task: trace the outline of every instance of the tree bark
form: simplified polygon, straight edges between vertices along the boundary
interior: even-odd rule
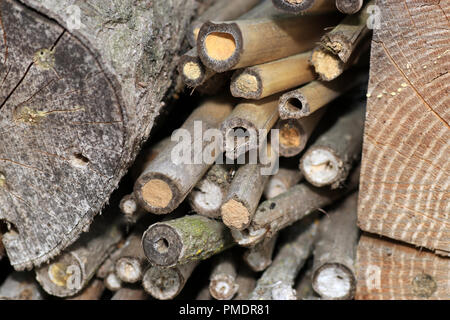
[[[1,32],[0,45],[1,58],[0,71],[2,82],[0,105],[0,171],[5,178],[0,189],[0,218],[10,222],[15,228],[5,234],[3,241],[12,264],[16,270],[42,265],[76,240],[84,228],[88,227],[95,215],[100,212],[146,139],[162,106],[161,102],[172,83],[172,72],[176,65],[176,56],[195,8],[196,1],[166,0],[125,1],[93,0],[82,1],[62,0],[5,0],[0,3]],[[81,23],[77,26],[77,12]]]

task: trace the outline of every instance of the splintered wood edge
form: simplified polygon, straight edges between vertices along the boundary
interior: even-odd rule
[[[241,31],[236,23],[216,23],[209,21],[201,26],[197,39],[197,48],[199,57],[205,66],[217,72],[223,72],[228,70],[238,63],[241,54],[243,41]]]
[[[260,99],[262,92],[262,84],[261,79],[257,71],[251,68],[248,68],[243,70],[239,70],[234,73],[231,81],[230,88],[231,94],[235,97],[239,97],[249,99]]]
[[[312,52],[311,59],[311,63],[314,67],[316,73],[319,74],[321,80],[330,81],[336,78],[343,73],[344,69],[344,64],[338,56],[329,51],[322,48],[317,48]]]
[[[168,268],[150,267],[145,273],[142,282],[143,287],[146,292],[155,298],[160,300],[164,300],[173,299],[181,290],[183,286],[183,280],[182,275],[178,272],[177,268]]]

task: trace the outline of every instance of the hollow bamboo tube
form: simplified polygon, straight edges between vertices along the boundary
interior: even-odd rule
[[[197,36],[199,32],[201,25],[205,22],[209,20],[226,20],[235,19],[244,14],[250,10],[261,2],[261,0],[218,0],[211,6],[195,20],[192,23],[187,36],[190,44],[190,45],[195,48]]]
[[[270,199],[275,197],[282,193],[286,192],[289,188],[297,184],[303,177],[300,171],[296,169],[292,169],[280,168],[276,174],[270,177],[264,191],[264,195],[266,199]]]
[[[267,238],[273,237],[277,232],[321,208],[330,204],[346,195],[357,188],[359,181],[359,177],[360,167],[357,167],[351,174],[346,184],[346,187],[342,189],[329,190],[312,186],[308,182],[301,183],[291,188],[286,192],[276,197],[261,203],[258,208],[250,226],[246,229],[242,231],[236,230],[232,230],[233,236],[237,243],[242,246],[253,246]]]
[[[363,9],[354,15],[349,15],[333,29],[323,35],[320,41],[321,46],[338,56],[343,63],[346,63],[350,58],[353,52],[358,45],[371,31],[367,26],[367,22],[370,16],[370,12],[367,10],[369,6],[374,5],[374,0],[367,2]]]
[[[175,266],[171,268],[163,268],[155,266],[151,266],[145,273],[142,282],[145,291],[153,297],[159,300],[166,300],[175,298],[180,293],[196,266],[198,265],[199,261],[193,261],[186,264]]]
[[[330,102],[361,82],[365,77],[363,74],[354,70],[349,70],[334,80],[328,82],[320,81],[313,81],[306,85],[298,89],[287,92],[280,97],[278,108],[280,119],[299,119],[308,116],[327,105]]]
[[[217,72],[222,72],[232,69],[236,69],[268,62],[280,59],[312,49],[323,33],[324,28],[328,27],[337,21],[336,16],[331,15],[321,16],[302,16],[281,15],[265,18],[219,22],[213,22],[209,21],[203,24],[198,35],[197,44],[198,55],[205,66]]]
[[[239,287],[236,283],[237,271],[237,264],[231,252],[225,252],[223,255],[217,256],[210,276],[209,291],[211,295],[214,299],[221,300],[231,300],[238,291]]]
[[[315,13],[319,14],[321,13],[332,12],[336,10],[334,0],[272,0],[274,6],[279,9],[291,13]]]
[[[39,285],[34,278],[31,272],[21,272],[15,271],[8,275],[8,276],[0,286],[0,300],[44,300],[45,296],[42,290]]]
[[[322,108],[308,116],[300,119],[286,119],[284,120],[280,119],[276,125],[275,128],[279,130],[279,151],[281,156],[286,157],[293,157],[302,152],[306,145],[306,144],[312,133],[322,118],[326,111],[326,108]]]
[[[114,248],[117,243],[122,239],[120,215],[111,216],[111,214],[106,214],[97,218],[94,222],[89,232],[82,235],[79,240],[49,264],[39,267],[36,271],[36,278],[46,292],[57,297],[65,297],[72,296],[80,292],[89,282]]]
[[[363,0],[335,0],[335,4],[337,9],[341,12],[349,15],[357,13],[362,7],[363,3]]]
[[[248,298],[251,300],[296,300],[296,292],[293,288],[296,276],[305,263],[312,251],[319,223],[311,222],[311,219],[305,219],[308,221],[301,221],[289,228],[286,232],[288,237],[287,241],[283,244],[270,267],[266,270],[258,281],[255,288]]]
[[[147,259],[143,251],[141,241],[142,234],[145,230],[143,226],[138,226],[133,231],[127,238],[121,250],[120,254],[117,258],[115,265],[115,273],[119,279],[123,282],[128,283],[136,283],[142,279],[145,270],[148,263]]]
[[[260,99],[271,95],[277,93],[297,87],[303,84],[314,80],[316,76],[313,69],[309,63],[311,52],[307,52],[295,55],[282,59],[246,68],[242,70],[237,70],[234,74],[231,81],[230,89],[233,96],[249,99]]]
[[[279,117],[278,110],[278,101],[279,95],[274,95],[261,100],[251,101],[238,104],[233,110],[231,114],[224,120],[221,126],[222,134],[224,138],[224,149],[228,158],[235,159],[249,151],[258,148],[258,142],[264,141],[269,131],[275,124]],[[247,136],[242,139],[237,139],[235,133],[238,129],[242,129]]]
[[[193,261],[206,259],[232,246],[234,243],[227,227],[221,222],[198,215],[191,215],[176,219],[157,223],[150,226],[143,235],[142,244],[144,252],[151,264],[155,266],[168,267],[174,266],[178,264],[184,264]]]
[[[261,163],[248,163],[240,166],[235,175],[230,185],[228,193],[221,207],[221,215],[223,223],[231,228],[241,230],[247,227],[251,222],[262,195],[266,184],[269,179],[269,175],[262,169],[268,165],[274,165],[278,159],[278,154],[270,148],[268,143],[265,164]]]
[[[274,237],[265,239],[261,242],[250,248],[244,253],[244,260],[250,268],[254,271],[259,272],[264,270],[271,265],[273,252],[274,251],[277,238],[277,234]]]
[[[183,124],[181,134],[188,133],[190,142],[182,141],[187,149],[187,163],[182,159],[178,159],[179,142],[173,140],[149,164],[137,180],[134,187],[134,194],[140,205],[145,209],[150,212],[158,214],[166,214],[172,211],[185,199],[187,195],[195,185],[203,176],[212,164],[214,160],[210,162],[204,160],[204,151],[212,146],[214,150],[210,151],[216,154],[220,147],[216,138],[213,142],[204,141],[203,134],[206,130],[211,129],[218,128],[220,124],[230,113],[232,108],[232,104],[229,100],[221,99],[209,99],[195,110]],[[194,159],[192,159],[192,154],[191,145],[194,149]],[[175,159],[172,159],[175,152]]]
[[[84,290],[75,296],[67,299],[68,300],[99,300],[101,297],[104,291],[105,287],[103,281],[102,281],[98,279],[93,279]]]
[[[178,64],[178,71],[181,76],[183,81],[187,86],[192,87],[197,87],[205,83],[209,79],[216,74],[216,72],[204,66],[199,57],[197,52],[197,48],[195,47],[180,57],[180,60]]]
[[[361,100],[347,112],[339,117],[334,124],[315,141],[301,157],[299,167],[307,181],[313,185],[318,187],[329,186],[333,189],[338,188],[346,179],[352,167],[361,158],[365,112],[365,100]]]
[[[358,243],[359,230],[357,226],[357,204],[358,196],[356,192],[348,197],[334,210],[326,216],[321,224],[319,238],[314,251],[314,258],[312,284],[315,291],[324,299],[334,299],[338,300],[353,299],[356,288],[355,265],[357,243]]]
[[[136,286],[130,286],[124,287],[119,290],[112,296],[111,300],[146,300],[150,297],[145,293],[144,289],[139,286],[134,285]]]
[[[221,164],[214,164],[207,173],[196,185],[191,192],[188,197],[189,202],[193,210],[199,214],[207,217],[216,218],[220,218],[220,208],[228,192],[229,187],[235,172],[234,167]]]

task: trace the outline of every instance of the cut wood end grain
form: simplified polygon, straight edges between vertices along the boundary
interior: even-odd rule
[[[324,49],[318,48],[313,51],[311,58],[311,63],[314,67],[317,74],[318,73],[321,79],[326,81],[330,81],[338,77],[343,72],[344,66],[343,62],[336,55],[331,52]]]
[[[150,267],[144,275],[142,283],[145,291],[154,297],[160,300],[164,300],[171,299],[177,295],[179,291],[183,284],[183,279],[180,278],[179,272],[175,269],[167,268],[169,269],[154,267]]]
[[[202,71],[198,64],[193,62],[187,62],[183,67],[183,74],[184,76],[192,81],[194,81],[198,79],[202,75]]]
[[[134,283],[140,280],[142,276],[143,272],[142,267],[140,262],[135,259],[130,258],[126,257],[122,257],[117,261],[116,268],[116,273],[119,279],[127,283]]]
[[[218,300],[230,300],[238,292],[239,286],[235,282],[235,277],[228,275],[224,274],[220,274],[212,278],[210,282],[209,289],[211,296]]]
[[[224,224],[230,227],[240,230],[246,227],[249,222],[249,218],[250,214],[245,206],[241,202],[231,199],[223,205],[221,211],[222,217]]]
[[[142,196],[145,201],[151,206],[159,208],[164,208],[168,206],[170,202],[173,198],[173,194],[171,189],[169,185],[165,181],[158,179],[152,179],[146,183],[142,188]]]
[[[328,263],[323,265],[320,269],[315,272],[315,276],[312,283],[315,291],[320,294],[322,298],[329,299],[335,299],[342,300],[351,298],[354,294],[356,281],[352,272],[344,265],[335,263]]]
[[[337,179],[341,171],[342,165],[341,160],[335,155],[333,151],[325,148],[312,148],[303,156],[300,164],[300,168],[305,177],[309,182],[315,186],[320,187],[331,184],[333,182]]]
[[[205,48],[208,55],[211,59],[218,60],[227,60],[233,55],[236,50],[236,42],[234,37],[232,34],[223,32],[212,32],[206,36],[205,41]]]
[[[259,95],[261,88],[261,83],[257,77],[258,76],[248,73],[244,72],[244,73],[239,74],[236,78],[232,83],[231,87],[230,87],[232,95],[236,97],[242,97],[246,98],[250,95],[255,96]]]
[[[302,143],[301,134],[299,130],[299,128],[294,126],[289,123],[285,123],[280,126],[279,140],[280,144],[280,145],[286,148],[298,148]]]

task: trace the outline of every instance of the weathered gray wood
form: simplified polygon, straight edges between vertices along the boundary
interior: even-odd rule
[[[146,138],[162,106],[161,102],[172,82],[172,73],[176,64],[176,55],[196,5],[194,0],[113,1],[105,0],[74,1],[70,0],[5,0],[0,3],[1,28],[0,45],[0,75],[2,82],[0,93],[0,171],[5,178],[0,187],[0,219],[4,219],[16,226],[2,238],[12,265],[18,270],[40,265],[58,254],[63,249],[75,241],[105,204]],[[80,29],[73,28],[78,7],[80,15]]]
[[[129,287],[124,287],[119,290],[115,293],[111,299],[112,300],[148,300],[149,298],[148,296],[142,288],[137,286],[127,286]]]
[[[79,293],[85,287],[86,287],[97,271],[100,266],[114,249],[116,244],[122,239],[121,220],[120,214],[111,215],[109,212],[107,216],[98,217],[89,232],[85,234],[62,254],[48,264],[40,267],[36,270],[36,278],[46,292],[52,295],[60,297],[68,297]]]
[[[68,300],[99,300],[104,292],[105,286],[102,280],[97,279],[93,279],[84,290],[75,296],[67,299]]]
[[[233,252],[228,251],[223,254],[217,257],[218,258],[214,261],[214,265],[210,277],[209,290],[212,297],[218,300],[228,300],[232,299],[237,292],[240,287],[236,284],[237,270],[237,261],[233,255]]]
[[[45,297],[44,293],[37,282],[34,278],[32,273],[28,272],[12,272],[0,286],[0,300],[43,300]]]
[[[271,265],[272,261],[272,257],[276,242],[278,238],[276,234],[274,237],[265,239],[261,242],[250,248],[245,252],[243,257],[248,266],[254,271],[259,272],[264,270]]]

